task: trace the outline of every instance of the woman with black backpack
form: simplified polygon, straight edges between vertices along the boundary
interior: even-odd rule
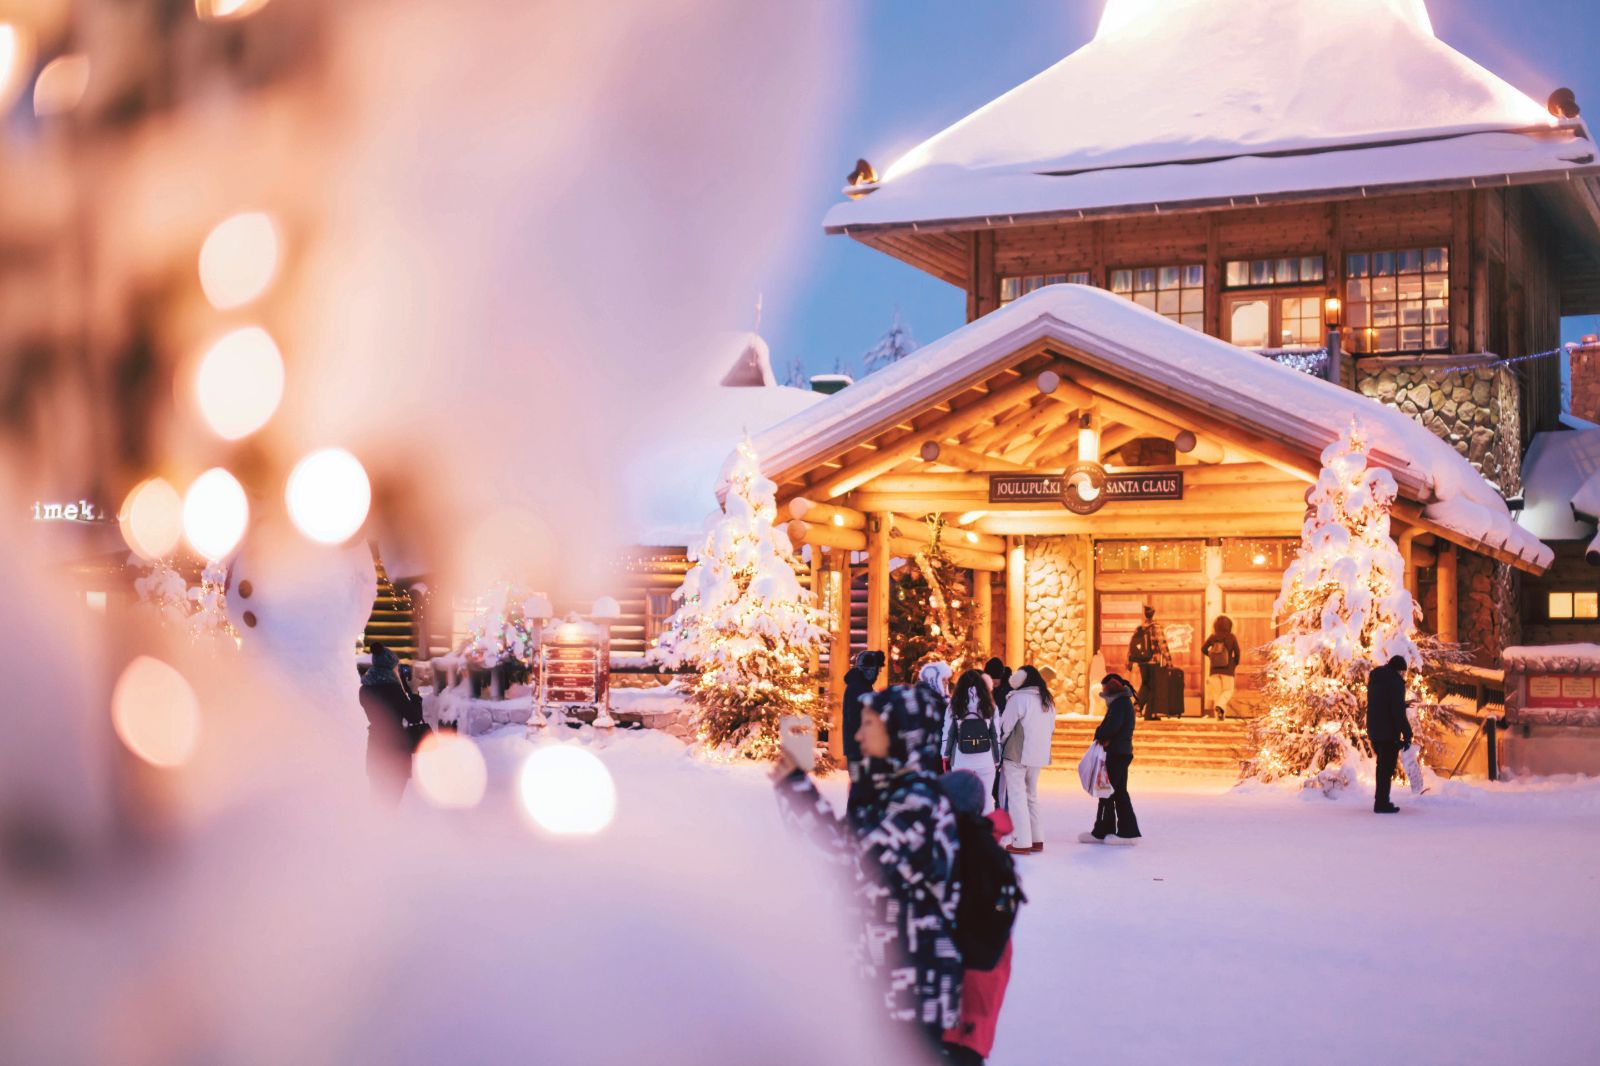
[[[982,783],[988,797],[983,810],[985,814],[994,809],[994,788],[998,769],[999,747],[995,740],[995,706],[989,688],[981,671],[970,669],[963,672],[957,681],[946,718],[942,750],[949,770],[970,770]]]

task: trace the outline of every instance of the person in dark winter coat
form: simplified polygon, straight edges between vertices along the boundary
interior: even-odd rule
[[[1093,736],[1106,750],[1106,769],[1113,791],[1110,797],[1100,799],[1094,828],[1078,838],[1083,842],[1114,843],[1131,843],[1141,835],[1128,791],[1128,773],[1133,757],[1133,737],[1136,719],[1131,685],[1119,675],[1112,673],[1105,676],[1101,683],[1100,696],[1106,703],[1106,713]]]
[[[830,861],[851,872],[864,919],[856,953],[863,971],[881,989],[888,1018],[908,1026],[925,1047],[938,1050],[943,1032],[956,1024],[964,967],[953,934],[960,889],[954,878],[958,841],[955,813],[936,776],[940,724],[936,711],[909,686],[895,686],[865,699],[857,739],[863,760],[860,804],[841,823],[808,776],[781,754],[773,773],[781,817],[813,841]]]
[[[1395,813],[1400,809],[1391,802],[1390,790],[1400,752],[1410,747],[1413,735],[1406,708],[1405,672],[1407,665],[1403,656],[1395,655],[1385,664],[1370,671],[1367,684],[1367,731],[1376,759],[1375,813]]]
[[[1163,626],[1155,620],[1155,607],[1146,604],[1143,612],[1145,621],[1134,633],[1130,639],[1127,655],[1128,663],[1138,665],[1140,672],[1140,681],[1136,701],[1147,720],[1154,720],[1159,716],[1153,712],[1150,705],[1154,692],[1153,687],[1157,668],[1170,667],[1171,655]]]
[[[1207,667],[1206,688],[1207,701],[1219,721],[1226,717],[1235,689],[1235,673],[1241,658],[1241,647],[1233,632],[1233,622],[1227,615],[1218,615],[1214,621],[1213,630],[1202,646],[1201,653]]]
[[[1012,942],[1008,940],[998,963],[990,970],[965,969],[960,999],[958,1023],[943,1034],[945,1056],[948,1061],[973,1066],[981,1066],[992,1050],[1012,965]],[[989,797],[980,779],[969,770],[956,770],[944,775],[940,781],[959,819],[985,817],[997,843],[1015,830],[1006,810],[994,809],[984,816],[983,811]]]
[[[398,656],[380,642],[371,645],[371,664],[361,680],[359,699],[369,722],[367,760],[369,778],[375,797],[389,805],[398,804],[411,775],[413,751],[428,727],[424,724],[421,698],[411,693],[400,676]]]
[[[860,727],[863,699],[872,692],[885,661],[884,653],[870,650],[858,654],[851,669],[845,674],[845,687],[842,700],[842,743],[851,787],[847,805],[847,811],[855,807],[856,784],[859,780],[862,757],[856,736]]]
[[[991,693],[997,714],[1004,710],[1006,698],[1010,691],[1010,676],[1012,671],[996,656],[986,662],[982,672],[992,681],[992,689]]]

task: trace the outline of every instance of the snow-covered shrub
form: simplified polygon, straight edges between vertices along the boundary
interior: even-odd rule
[[[812,669],[813,654],[827,641],[826,616],[798,580],[792,547],[784,533],[774,527],[776,484],[761,475],[755,451],[747,439],[740,444],[728,475],[724,511],[692,556],[694,564],[674,597],[679,603],[650,657],[670,668],[688,666],[697,672],[691,692],[697,737],[706,746],[750,758],[774,758],[778,749],[778,721],[784,715],[807,715],[823,727],[829,718]]]

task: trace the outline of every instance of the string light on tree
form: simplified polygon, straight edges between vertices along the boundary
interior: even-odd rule
[[[809,716],[822,728],[829,718],[810,664],[827,642],[827,615],[800,585],[789,539],[773,525],[777,513],[774,483],[761,475],[757,455],[747,438],[738,446],[728,478],[724,512],[691,557],[694,562],[675,598],[679,603],[651,657],[669,667],[691,666],[698,673],[691,692],[697,736],[706,748],[743,758],[768,759],[778,754],[778,719],[788,715]],[[827,765],[825,753],[819,751],[819,765]]]
[[[934,658],[949,663],[957,670],[981,662],[983,652],[976,640],[978,621],[976,603],[966,593],[967,573],[949,559],[942,546],[947,527],[940,515],[927,516],[930,543],[892,576],[889,618],[889,674],[895,681],[910,681],[920,663]]]

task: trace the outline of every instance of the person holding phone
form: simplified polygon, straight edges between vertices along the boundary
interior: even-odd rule
[[[1385,664],[1370,670],[1367,685],[1367,732],[1376,760],[1376,778],[1374,804],[1374,813],[1397,813],[1400,809],[1391,801],[1391,783],[1401,751],[1409,748],[1413,738],[1412,728],[1407,714],[1405,680],[1406,659],[1396,654]]]
[[[863,760],[856,804],[842,823],[808,776],[782,746],[772,773],[781,817],[811,841],[828,860],[851,874],[863,920],[856,953],[863,972],[879,986],[887,1017],[908,1027],[909,1035],[937,1057],[944,1032],[956,1024],[964,969],[953,935],[959,890],[955,875],[958,840],[955,813],[938,780],[940,722],[935,706],[910,686],[894,686],[864,699],[855,741]]]
[[[370,646],[371,663],[361,679],[359,698],[369,722],[367,760],[369,778],[374,795],[380,801],[392,807],[400,802],[412,770],[412,755],[428,729],[423,718],[422,699],[411,692],[401,674],[399,657],[380,642]]]

